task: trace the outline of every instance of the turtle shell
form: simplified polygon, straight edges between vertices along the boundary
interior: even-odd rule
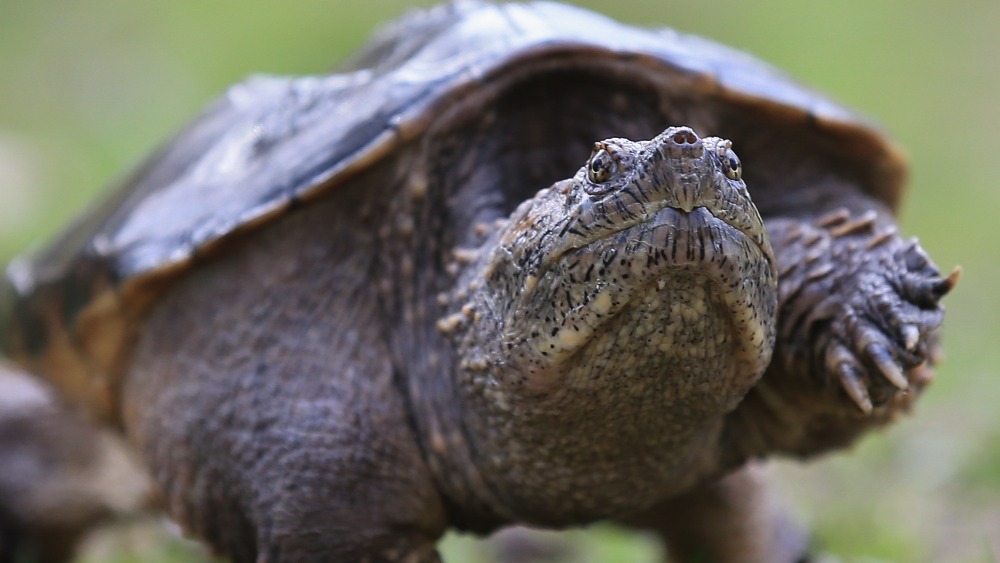
[[[0,297],[0,336],[6,353],[52,381],[78,401],[108,414],[133,340],[146,311],[170,284],[200,261],[209,260],[232,241],[313,200],[345,188],[358,173],[377,165],[405,144],[425,135],[455,103],[484,109],[502,100],[513,85],[537,77],[569,72],[590,73],[613,83],[641,83],[656,95],[659,105],[682,108],[683,123],[663,123],[651,118],[650,132],[675,124],[690,124],[709,134],[731,138],[743,157],[748,185],[764,215],[800,184],[781,175],[787,158],[812,158],[811,169],[843,177],[896,209],[905,176],[905,164],[897,148],[869,123],[748,55],[707,40],[666,29],[648,30],[627,26],[582,9],[551,3],[497,5],[463,2],[409,15],[385,28],[337,74],[313,77],[255,77],[231,88],[96,206],[42,251],[10,263]],[[543,93],[550,101],[534,118],[541,123],[562,104],[572,112],[574,97],[602,86],[596,82],[551,80]],[[573,164],[549,181],[571,175],[595,138],[583,138],[582,151],[565,160]],[[628,96],[608,96],[607,112],[623,111],[631,102]],[[772,152],[795,153],[776,160]]]

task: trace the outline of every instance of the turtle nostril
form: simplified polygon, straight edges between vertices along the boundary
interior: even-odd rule
[[[669,158],[701,158],[703,151],[703,142],[691,127],[673,127],[668,129],[655,139],[659,150],[665,156]]]
[[[672,139],[676,144],[683,145],[687,144],[691,145],[695,144],[698,140],[696,135],[692,131],[688,130],[680,130],[673,135]]]

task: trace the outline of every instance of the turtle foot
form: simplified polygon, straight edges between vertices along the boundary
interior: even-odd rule
[[[786,239],[791,257],[780,274],[782,301],[780,306],[789,321],[782,328],[781,342],[799,357],[805,351],[813,374],[820,374],[827,385],[842,390],[842,394],[867,415],[886,404],[910,404],[909,396],[924,387],[933,377],[931,366],[940,359],[939,330],[945,313],[940,301],[957,283],[961,270],[956,268],[949,276],[942,276],[915,238],[907,241],[899,237],[893,225],[881,220],[874,211],[854,216],[842,209],[820,219],[813,225],[798,225]]]

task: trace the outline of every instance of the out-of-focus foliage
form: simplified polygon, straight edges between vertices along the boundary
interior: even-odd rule
[[[947,298],[946,361],[914,417],[906,418],[887,433],[868,438],[854,451],[804,466],[777,467],[788,501],[800,518],[814,527],[821,548],[846,560],[939,561],[989,560],[1000,545],[1000,382],[1000,249],[1000,190],[997,185],[1000,112],[1000,3],[988,0],[945,2],[934,0],[843,0],[836,2],[725,0],[703,3],[651,0],[629,3],[579,2],[626,21],[669,26],[705,35],[752,52],[879,121],[908,150],[914,169],[902,217],[904,232],[917,235],[943,269],[960,263],[966,272],[956,292]],[[174,0],[170,2],[0,0],[0,257],[4,259],[55,232],[112,180],[170,134],[227,85],[251,73],[301,74],[323,72],[363,42],[372,27],[406,10],[403,1],[368,3],[303,0],[276,2]],[[199,561],[199,552],[155,534],[140,541],[97,541],[101,548],[87,560]],[[656,553],[646,542],[605,530],[596,541],[581,533],[567,537],[573,549],[595,560],[633,561]],[[477,549],[453,537],[446,543],[453,560],[470,561]]]

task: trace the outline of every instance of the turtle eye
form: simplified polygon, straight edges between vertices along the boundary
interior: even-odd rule
[[[618,172],[618,166],[616,162],[608,152],[608,151],[602,148],[595,151],[587,165],[588,174],[588,178],[591,182],[599,184],[604,183],[614,178]]]
[[[725,175],[732,180],[740,180],[742,176],[742,166],[740,160],[732,149],[727,149],[722,156],[722,165]]]

